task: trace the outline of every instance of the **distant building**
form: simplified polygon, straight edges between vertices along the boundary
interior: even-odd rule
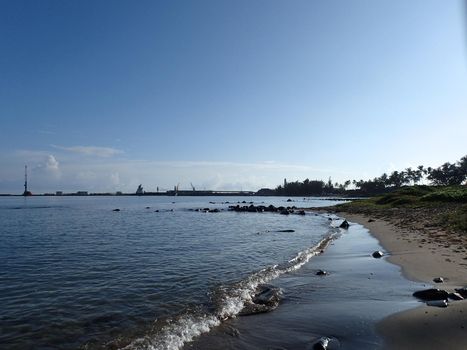
[[[117,195],[121,195],[124,194],[120,191],[117,191],[116,194]]]
[[[61,191],[56,191],[56,196],[62,196],[63,194],[63,192]]]
[[[88,191],[78,191],[76,194],[79,196],[86,196],[88,195]]]
[[[144,190],[143,189],[142,184],[140,184],[137,189],[136,191],[136,195],[142,195],[144,194]]]

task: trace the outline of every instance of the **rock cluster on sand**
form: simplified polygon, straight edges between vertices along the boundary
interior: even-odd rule
[[[455,301],[464,300],[465,296],[467,296],[467,289],[465,288],[455,289],[455,292],[449,293],[444,290],[432,288],[433,289],[428,289],[414,292],[413,296],[426,302],[428,306],[444,307],[448,307],[448,299]]]
[[[444,300],[448,298],[449,294],[449,293],[443,290],[437,289],[432,288],[432,289],[423,290],[414,292],[413,296],[417,298],[425,301],[440,300]]]

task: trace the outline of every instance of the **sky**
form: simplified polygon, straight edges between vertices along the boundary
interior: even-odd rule
[[[436,167],[447,161],[454,162],[467,154],[467,43],[466,7],[463,1],[403,0],[280,1],[276,0],[113,1],[35,1],[5,0],[0,2],[0,193],[22,193],[24,165],[28,165],[30,190],[34,193],[86,190],[96,192],[116,191],[133,192],[140,183],[148,191],[171,189],[179,183],[181,189],[190,189],[190,182],[198,189],[255,190],[305,178],[339,181],[373,178],[383,173],[421,165]]]

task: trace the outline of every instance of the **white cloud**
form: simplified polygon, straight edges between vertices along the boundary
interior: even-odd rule
[[[109,147],[86,146],[78,146],[66,147],[62,146],[52,145],[52,147],[70,152],[91,156],[106,157],[112,157],[112,156],[124,153],[124,151]]]
[[[274,187],[282,183],[285,177],[289,181],[308,179],[327,179],[328,176],[332,176],[333,181],[341,181],[348,176],[340,172],[308,165],[284,163],[269,160],[253,162],[211,161],[171,161],[135,160],[112,157],[102,158],[104,154],[116,154],[112,151],[104,151],[98,160],[93,157],[82,157],[83,149],[78,146],[65,149],[54,145],[56,149],[64,151],[55,154],[45,151],[32,151],[24,150],[3,156],[0,152],[0,160],[4,160],[8,170],[0,169],[0,179],[7,181],[14,181],[14,185],[0,184],[0,192],[13,192],[21,190],[21,184],[25,163],[32,169],[30,175],[31,189],[34,193],[53,192],[59,190],[70,192],[81,190],[87,190],[91,192],[113,192],[117,191],[134,192],[139,184],[143,184],[145,190],[150,191],[171,189],[180,182],[180,189],[191,189],[190,182],[198,189],[226,190],[231,189],[256,190],[263,187]],[[94,147],[90,149],[85,147],[87,154],[99,154]]]
[[[48,171],[59,171],[59,163],[53,155],[48,155],[45,164],[45,166]]]

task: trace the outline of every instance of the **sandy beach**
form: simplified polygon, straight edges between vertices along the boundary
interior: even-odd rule
[[[401,267],[404,275],[409,279],[426,284],[426,288],[438,288],[452,291],[456,288],[465,287],[467,283],[467,249],[466,238],[461,234],[449,234],[438,229],[416,230],[412,227],[402,228],[399,220],[392,223],[386,218],[382,219],[360,214],[340,212],[341,216],[352,222],[356,222],[368,228],[390,254],[389,261]],[[377,331],[384,338],[385,348],[390,349],[467,349],[467,300],[450,302],[447,308],[430,307],[423,304],[420,307],[389,316],[377,325]],[[433,283],[435,277],[444,277],[444,283]]]

